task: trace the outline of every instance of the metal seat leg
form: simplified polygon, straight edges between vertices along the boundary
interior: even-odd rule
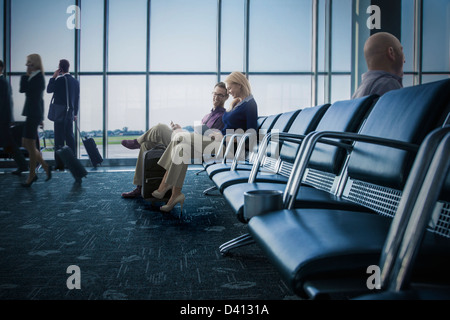
[[[245,233],[247,234],[242,235],[223,244],[219,247],[220,252],[223,256],[227,254],[229,250],[243,246],[244,246],[255,243],[254,239],[253,239],[249,233]]]
[[[206,170],[204,167],[203,169],[196,172],[195,171],[195,175],[199,175],[201,173],[206,171]]]
[[[218,187],[215,186],[211,187],[203,191],[203,195],[209,195],[209,192],[212,191],[217,190],[217,188]]]

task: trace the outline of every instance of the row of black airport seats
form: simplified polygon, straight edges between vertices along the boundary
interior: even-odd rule
[[[435,198],[428,199],[430,184],[424,184],[424,177],[430,170],[429,164],[433,156],[438,159],[448,157],[437,151],[449,131],[450,93],[450,79],[391,91],[380,97],[375,95],[306,108],[261,118],[259,132],[265,137],[249,148],[244,159],[238,157],[249,139],[248,135],[235,135],[240,139],[234,161],[220,160],[204,162],[205,170],[214,183],[214,187],[204,191],[206,195],[214,189],[223,195],[239,221],[248,225],[249,232],[222,245],[220,249],[223,254],[241,246],[256,242],[274,265],[286,283],[299,297],[313,299],[338,297],[351,298],[374,292],[369,280],[368,267],[380,271],[380,278],[374,277],[376,292],[376,297],[390,298],[407,296],[389,295],[399,273],[404,277],[401,289],[425,283],[432,293],[450,292],[450,277],[447,271],[450,260],[450,203],[448,163],[443,165],[438,175],[443,182],[438,184],[439,189]],[[265,213],[248,219],[244,213],[245,193],[254,190],[280,190],[283,194],[283,209]],[[418,252],[408,265],[408,274],[404,274],[405,262],[396,260],[403,249],[406,225],[412,226],[414,209],[416,215],[428,220],[411,233],[423,234],[414,250]],[[408,297],[425,297],[416,293]],[[425,202],[427,207],[417,210]]]

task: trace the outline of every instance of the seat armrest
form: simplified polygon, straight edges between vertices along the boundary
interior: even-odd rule
[[[358,133],[323,131],[321,132],[313,132],[307,135],[301,145],[296,157],[292,171],[292,174],[288,180],[283,200],[285,208],[293,208],[298,191],[300,187],[301,181],[306,171],[310,159],[315,147],[318,142],[336,145],[338,144],[343,147],[344,145],[350,150],[351,146],[346,144],[330,140],[328,139],[340,139],[349,142],[355,142],[357,141],[385,146],[408,151],[417,152],[420,146],[402,141],[358,134]]]

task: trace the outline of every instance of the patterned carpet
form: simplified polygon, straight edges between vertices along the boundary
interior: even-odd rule
[[[252,245],[235,249],[232,255],[224,257],[218,252],[219,245],[245,232],[247,227],[237,221],[222,196],[203,196],[202,191],[213,184],[204,172],[198,176],[189,170],[183,191],[187,197],[181,214],[179,205],[170,213],[166,214],[143,200],[122,199],[120,194],[132,188],[133,171],[90,171],[81,186],[75,184],[70,172],[54,172],[52,181],[44,182],[45,173],[39,173],[40,179],[27,190],[20,185],[26,176],[17,177],[4,170],[0,175],[0,299],[43,300],[217,300],[229,299],[286,300],[296,299],[256,245]],[[77,265],[80,270],[80,289],[69,290],[66,282],[76,283],[67,267]]]

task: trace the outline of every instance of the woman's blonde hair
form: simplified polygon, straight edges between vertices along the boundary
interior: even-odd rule
[[[42,60],[40,55],[38,54],[31,54],[27,56],[27,57],[34,66],[42,72],[42,74],[44,74],[44,70]]]
[[[228,75],[224,82],[228,84],[234,83],[240,85],[241,87],[242,93],[244,97],[245,97],[249,96],[252,92],[250,83],[244,74],[240,72],[236,71]],[[238,98],[233,100],[228,111],[229,111],[233,110],[236,105],[242,100]]]

